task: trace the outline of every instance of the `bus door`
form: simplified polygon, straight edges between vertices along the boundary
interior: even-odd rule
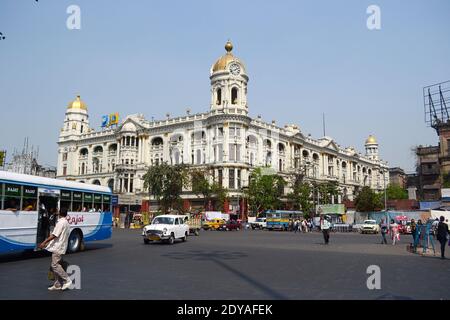
[[[38,245],[44,241],[49,235],[55,224],[57,219],[57,215],[59,204],[60,190],[38,188],[38,216],[37,233],[36,244]]]

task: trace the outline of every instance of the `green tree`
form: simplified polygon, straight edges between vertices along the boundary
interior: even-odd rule
[[[291,175],[291,191],[288,195],[288,199],[293,202],[294,209],[298,210],[302,210],[305,216],[309,216],[310,211],[313,207],[311,200],[312,188],[310,184],[304,181],[305,175],[305,171],[300,169]]]
[[[366,186],[361,189],[355,200],[355,203],[357,211],[362,212],[368,212],[373,211],[377,208],[379,208],[383,207],[381,200],[381,194],[378,194],[373,191],[370,187]]]
[[[195,169],[190,171],[191,177],[191,187],[194,194],[203,196],[204,200],[204,207],[205,209],[210,201],[216,200],[217,210],[223,210],[224,203],[227,196],[227,190],[221,185],[215,182],[211,182],[211,171],[207,169]]]
[[[183,191],[183,188],[187,187],[189,181],[186,167],[183,165],[169,165],[166,163],[162,163],[162,164],[151,166],[143,177],[144,183],[144,189],[148,190],[149,196],[153,196],[161,207],[163,212],[167,212],[168,210],[175,209],[182,211],[182,206],[181,195]]]
[[[386,189],[387,199],[391,200],[408,199],[408,192],[400,186],[395,184],[390,184]]]
[[[282,204],[281,198],[284,194],[284,189],[286,182],[282,177],[275,174],[268,174],[264,173],[262,168],[256,168],[250,175],[248,188],[245,192],[245,195],[248,201],[251,212],[258,214],[264,210],[281,208]]]

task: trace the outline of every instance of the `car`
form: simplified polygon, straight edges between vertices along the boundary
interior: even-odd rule
[[[380,228],[376,221],[377,220],[365,220],[363,225],[362,225],[360,229],[360,233],[364,234],[365,233],[378,233],[380,232]]]
[[[156,217],[155,217],[150,225],[146,225],[143,229],[142,235],[144,240],[144,243],[147,244],[153,241],[163,241],[172,244],[178,239],[180,239],[184,242],[187,241],[187,237],[189,234],[189,226],[185,222],[184,216],[172,215],[161,215]]]
[[[262,217],[264,218],[256,218],[256,220],[255,221],[250,223],[250,225],[253,230],[258,229],[265,229],[267,226],[266,218]]]
[[[203,223],[202,228],[205,230],[218,230],[221,226],[225,224],[225,220],[216,218],[211,220],[210,220]]]
[[[231,220],[227,222],[226,223],[221,225],[218,230],[230,231],[233,230],[240,230],[241,228],[241,223],[235,220]]]

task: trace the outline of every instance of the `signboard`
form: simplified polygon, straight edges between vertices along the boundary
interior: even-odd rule
[[[110,127],[112,125],[118,125],[119,121],[119,113],[110,113],[112,114],[102,116],[101,125],[102,128]]]
[[[43,194],[51,196],[56,196],[60,195],[60,190],[44,188],[39,188],[38,191],[40,194]]]
[[[71,201],[72,200],[72,196],[71,191],[61,190],[61,200]],[[81,193],[80,195],[80,201],[81,199]]]
[[[112,198],[112,205],[118,205],[119,201],[118,202],[118,197],[117,195],[113,195]],[[104,196],[104,202],[106,202],[105,199],[106,201],[106,197],[110,197],[108,196]]]
[[[84,193],[84,197],[83,198],[84,202],[92,202],[93,200],[93,195],[89,193]]]
[[[102,196],[100,195],[94,195],[94,202],[97,203],[101,203],[102,201]]]
[[[319,205],[318,208],[318,214],[339,214],[341,215],[345,214],[345,208],[344,204],[328,204],[326,205]]]
[[[23,191],[23,196],[26,198],[37,198],[37,188],[34,187],[24,186]]]
[[[73,192],[73,201],[77,202],[81,202],[82,200],[82,193],[80,192]]]

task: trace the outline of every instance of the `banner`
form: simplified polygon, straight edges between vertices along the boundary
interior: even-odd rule
[[[345,214],[345,208],[344,204],[328,204],[326,205],[319,205],[318,208],[318,214],[341,214],[341,215]]]

